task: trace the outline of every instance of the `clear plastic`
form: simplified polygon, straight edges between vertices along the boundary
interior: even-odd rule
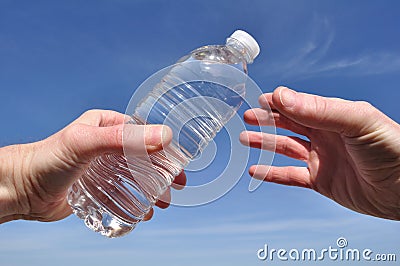
[[[162,151],[144,156],[129,153],[129,149],[125,149],[125,156],[114,154],[106,154],[93,160],[84,174],[69,190],[68,201],[74,212],[92,230],[108,237],[118,237],[129,233],[144,217],[159,198],[171,184],[173,180],[192,159],[196,158],[220,130],[235,114],[241,105],[245,94],[243,76],[234,75],[237,70],[247,74],[247,63],[253,62],[254,56],[239,39],[228,38],[226,45],[212,45],[199,48],[179,60],[169,71],[140,102],[126,123],[127,127],[133,124],[166,124],[173,130],[173,141]],[[124,131],[124,139],[129,139],[129,135]]]

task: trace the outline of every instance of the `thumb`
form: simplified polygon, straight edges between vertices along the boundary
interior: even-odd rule
[[[81,176],[84,166],[90,162],[96,157],[106,153],[122,153],[123,149],[123,140],[124,124],[117,125],[106,127],[100,127],[88,125],[80,123],[73,123],[61,131],[38,143],[29,170],[29,176],[37,176],[38,181],[46,192],[55,195],[65,194],[65,189],[71,186],[74,181]],[[158,125],[130,125],[131,135],[130,147],[138,154],[149,152],[154,152],[162,149],[163,145],[167,145],[172,140],[172,132],[169,127]]]
[[[122,153],[125,144],[129,149],[130,153],[139,154],[144,154],[154,152],[162,149],[164,145],[168,145],[172,138],[172,132],[168,127],[160,125],[131,125],[123,124],[107,127],[100,127],[77,123],[68,127],[63,137],[64,146],[67,148],[67,152],[70,152],[80,161],[88,162],[95,157],[105,153]]]
[[[373,115],[375,108],[367,102],[356,102],[335,98],[329,98],[303,93],[299,93],[285,87],[279,87],[273,92],[272,99],[274,107],[281,113],[288,118],[298,123],[311,128],[319,129],[342,133],[347,136],[353,136],[361,134],[371,125]]]

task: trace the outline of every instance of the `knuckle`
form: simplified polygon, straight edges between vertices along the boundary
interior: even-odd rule
[[[82,126],[79,124],[71,124],[62,131],[63,134],[61,135],[64,140],[74,138],[78,135],[81,135],[82,133]]]
[[[367,117],[368,116],[374,116],[378,114],[379,112],[372,104],[366,101],[358,101],[354,103],[355,111],[360,113]]]
[[[94,115],[98,114],[99,110],[95,109],[91,109],[86,111],[81,115],[85,117],[90,117]]]
[[[373,105],[370,103],[366,101],[356,101],[355,104],[357,104],[358,107],[367,108],[373,108]]]
[[[123,133],[124,131],[123,127],[116,127],[115,134],[115,142],[118,147],[122,147],[123,145]]]
[[[366,101],[356,101],[355,104],[357,108],[365,110],[372,110],[376,108],[370,103]]]
[[[72,145],[78,145],[83,138],[84,139],[88,134],[87,130],[80,124],[72,124],[67,127],[60,133],[62,133],[60,137],[62,143]]]
[[[283,154],[288,154],[289,149],[288,140],[289,139],[285,139],[282,143],[281,146],[281,150]]]
[[[83,121],[89,121],[97,119],[97,117],[101,117],[101,110],[97,109],[90,109],[81,114],[81,115],[78,119],[78,120]]]
[[[329,112],[329,105],[327,100],[323,98],[317,97],[313,97],[313,103],[314,109],[312,113],[313,117],[314,115],[313,119],[320,122],[324,122],[325,116],[324,114],[328,114]]]

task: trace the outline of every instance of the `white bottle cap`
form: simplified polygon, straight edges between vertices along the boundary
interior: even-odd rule
[[[235,39],[242,43],[249,51],[250,56],[253,61],[256,58],[260,51],[260,48],[256,40],[248,33],[242,30],[237,30],[229,37]]]

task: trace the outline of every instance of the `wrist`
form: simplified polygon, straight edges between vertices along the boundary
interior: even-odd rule
[[[29,204],[27,194],[24,188],[25,186],[23,178],[25,169],[24,165],[29,159],[25,151],[25,146],[30,144],[22,144],[18,145],[13,145],[0,148],[0,223],[18,219],[25,215],[29,210]]]

